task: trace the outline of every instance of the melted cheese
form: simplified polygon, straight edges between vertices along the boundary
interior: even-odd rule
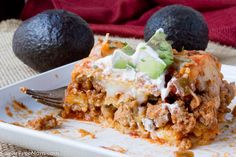
[[[152,79],[145,74],[145,73],[137,71],[136,70],[131,68],[121,69],[116,69],[112,67],[112,55],[96,60],[94,66],[98,67],[98,68],[102,69],[103,78],[101,79],[99,83],[104,87],[107,93],[107,96],[112,97],[113,97],[118,93],[122,93],[132,97],[138,100],[139,103],[143,103],[147,100],[147,96],[151,94],[155,96],[159,96],[160,92],[163,100],[168,94],[168,89],[164,88],[165,80],[165,74],[162,74],[159,78],[155,79]],[[146,55],[149,55],[158,60],[161,60],[156,52],[150,47],[144,43],[140,43],[137,47],[135,52],[134,55],[130,56],[131,62],[136,63]],[[118,49],[114,51],[120,51],[122,50]]]
[[[145,129],[146,130],[150,132],[152,132],[155,128],[154,123],[153,125],[153,120],[152,120],[148,118],[143,118],[142,121],[143,124]]]

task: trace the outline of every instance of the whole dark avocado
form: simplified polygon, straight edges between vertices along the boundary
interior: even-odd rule
[[[85,20],[78,16],[70,12],[62,10],[47,10],[23,22],[18,28],[15,32],[13,38],[13,50],[16,56],[27,65],[37,71],[41,72],[46,71],[51,69],[83,58],[88,56],[94,44],[94,38],[92,30],[89,27]]]
[[[167,34],[167,38],[171,43],[173,48],[179,51],[183,49],[188,50],[205,50],[207,46],[208,42],[208,27],[206,22],[205,21],[203,16],[197,11],[189,7],[188,7],[181,5],[171,5],[161,9],[152,15],[148,21],[145,27],[144,32],[144,38],[146,42],[150,39],[157,29],[162,28],[163,28],[165,33]]]

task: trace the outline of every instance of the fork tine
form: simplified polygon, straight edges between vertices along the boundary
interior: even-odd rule
[[[62,98],[58,96],[48,92],[49,91],[45,92],[39,91],[37,90],[25,89],[23,92],[26,94],[33,96],[39,96],[47,98],[51,98],[59,100],[62,100]]]
[[[42,99],[40,100],[48,101],[54,103],[63,103],[63,100],[56,100],[52,98],[47,98],[39,96],[30,96],[34,99]]]
[[[31,96],[34,99],[38,102],[39,102],[46,105],[59,108],[63,108],[64,98],[64,91],[66,87],[59,88],[59,89],[44,91],[33,90],[23,87],[21,87],[20,90],[24,93]]]
[[[20,89],[23,93],[31,95],[31,94],[40,95],[38,94],[43,95],[48,95],[48,93],[44,91],[39,91],[33,90],[23,87],[20,88]]]
[[[49,106],[58,108],[63,109],[63,104],[55,103],[47,101],[45,101],[42,99],[34,99],[38,102]]]
[[[31,96],[35,96],[47,99],[60,100],[58,101],[63,100],[63,98],[54,96],[55,95],[51,95],[47,94],[48,95],[44,94],[38,94],[38,93],[31,90],[27,90],[26,94],[30,95]]]

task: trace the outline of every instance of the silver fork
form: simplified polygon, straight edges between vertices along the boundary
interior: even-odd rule
[[[28,95],[29,95],[38,102],[48,106],[59,108],[63,108],[64,99],[65,93],[66,87],[67,86],[51,90],[35,90],[29,89],[25,87],[21,87],[20,90],[22,92]]]

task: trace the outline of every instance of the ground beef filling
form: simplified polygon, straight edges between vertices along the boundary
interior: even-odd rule
[[[213,138],[219,131],[212,131],[212,127],[218,130],[218,123],[225,113],[230,111],[227,106],[234,96],[234,92],[231,85],[230,85],[224,80],[220,88],[220,98],[203,92],[199,92],[194,96],[175,97],[175,100],[170,100],[175,102],[175,105],[163,102],[160,97],[155,98],[155,102],[153,99],[142,104],[138,104],[138,102],[132,98],[127,100],[126,102],[122,102],[118,105],[108,104],[104,106],[104,101],[106,98],[106,91],[91,77],[82,76],[78,75],[76,81],[71,83],[68,88],[63,112],[62,116],[66,118],[74,118],[91,121],[102,122],[104,119],[112,123],[114,127],[120,130],[126,129],[129,132],[141,136],[151,137],[152,132],[158,132],[159,129],[167,126],[173,131],[180,135],[177,142],[180,148],[187,149],[192,147],[192,139],[196,137],[205,137],[207,133],[213,135],[208,138]],[[215,107],[216,102],[220,104],[219,108]]]

